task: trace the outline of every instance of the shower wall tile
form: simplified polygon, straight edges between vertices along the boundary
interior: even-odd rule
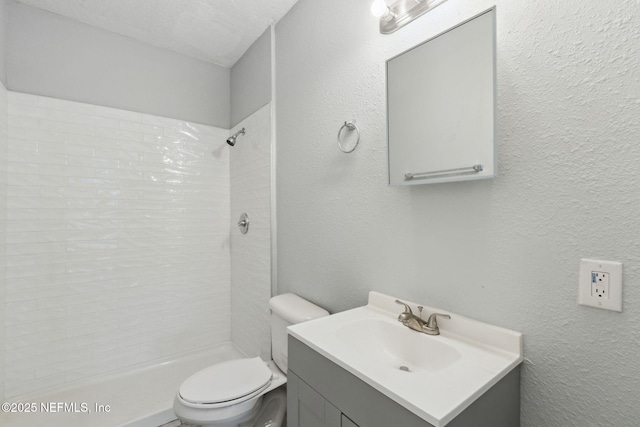
[[[260,356],[267,360],[271,357],[270,338],[270,321],[268,311],[268,304],[271,293],[271,216],[270,212],[271,152],[271,105],[269,104],[247,118],[230,132],[234,133],[242,128],[246,128],[246,134],[239,137],[237,143],[230,152],[231,176],[231,274],[232,291],[231,308],[235,320],[232,325],[232,341],[249,356]],[[250,224],[248,234],[242,234],[237,226],[238,218],[244,212],[248,213]]]
[[[10,397],[85,379],[92,376],[230,340],[230,272],[229,223],[230,195],[228,150],[224,148],[228,130],[138,113],[31,95],[8,92],[8,135],[0,136],[8,156],[6,182],[0,182],[0,200],[6,204],[6,240],[5,329],[5,393]]]
[[[5,392],[4,388],[5,376],[5,363],[4,359],[6,338],[4,329],[1,325],[4,325],[5,309],[4,311],[6,288],[6,268],[8,264],[6,245],[7,190],[7,158],[8,136],[7,132],[8,120],[7,90],[0,81],[0,401],[4,399]]]

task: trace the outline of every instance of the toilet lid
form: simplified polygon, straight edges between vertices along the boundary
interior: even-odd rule
[[[252,358],[238,359],[215,364],[196,373],[183,382],[179,391],[181,397],[187,402],[206,404],[218,403],[238,399],[264,387],[271,381],[272,372],[260,357]]]

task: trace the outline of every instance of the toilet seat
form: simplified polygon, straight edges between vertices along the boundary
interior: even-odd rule
[[[179,390],[179,397],[187,406],[198,407],[218,408],[240,403],[258,396],[271,384],[272,372],[261,358],[236,359],[214,365],[199,371],[184,381]]]

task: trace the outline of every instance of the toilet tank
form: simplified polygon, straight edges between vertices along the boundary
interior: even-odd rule
[[[287,373],[288,364],[287,341],[287,332],[286,328],[291,325],[322,317],[329,315],[328,311],[292,293],[287,293],[270,298],[269,307],[271,311],[271,328],[272,356],[273,360],[283,373]]]

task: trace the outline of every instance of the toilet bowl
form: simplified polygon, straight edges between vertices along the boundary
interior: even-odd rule
[[[175,396],[173,410],[182,421],[204,426],[219,427],[279,427],[283,426],[286,410],[286,396],[282,385],[286,383],[287,357],[287,326],[327,315],[327,311],[293,294],[284,294],[271,298],[269,305],[271,312],[271,333],[273,361],[263,361],[260,357],[236,359],[219,363],[197,372],[183,382]]]
[[[197,372],[182,383],[174,401],[174,411],[181,420],[191,423],[207,426],[233,427],[246,425],[254,426],[248,422],[255,420],[262,405],[261,401],[264,395],[286,383],[286,377],[273,362],[264,362],[260,357],[255,358],[237,359],[216,364]],[[285,402],[282,408],[272,408],[284,414]]]

